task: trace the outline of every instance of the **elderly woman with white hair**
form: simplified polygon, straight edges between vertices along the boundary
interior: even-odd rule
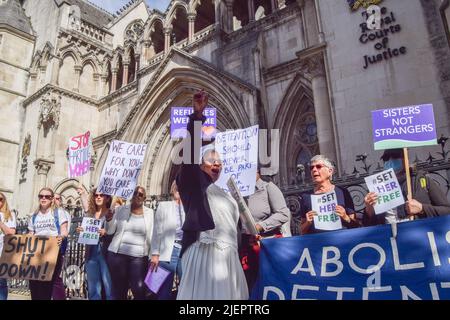
[[[310,162],[310,171],[314,186],[314,191],[302,194],[301,205],[301,234],[308,234],[324,232],[326,230],[321,230],[314,227],[314,216],[318,214],[312,210],[311,197],[312,194],[316,195],[328,193],[334,191],[337,199],[336,213],[341,219],[343,228],[355,228],[360,226],[360,225],[356,218],[353,201],[349,192],[345,189],[334,185],[331,181],[335,169],[333,164],[329,159],[322,155],[315,155]]]

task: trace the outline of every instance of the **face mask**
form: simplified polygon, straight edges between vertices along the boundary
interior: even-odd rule
[[[403,168],[403,163],[402,159],[390,159],[384,163],[384,168],[385,170],[392,169],[396,172],[398,172],[402,170]]]

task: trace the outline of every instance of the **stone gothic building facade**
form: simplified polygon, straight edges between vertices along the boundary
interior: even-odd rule
[[[314,0],[172,0],[165,12],[150,9],[143,0],[132,0],[114,15],[84,0],[0,0],[0,189],[22,216],[29,214],[37,203],[36,196],[40,187],[47,186],[62,194],[65,205],[79,205],[76,189],[80,181],[86,190],[97,184],[112,139],[148,144],[145,163],[138,182],[152,195],[167,194],[176,170],[169,158],[175,144],[170,137],[170,107],[175,106],[190,106],[193,92],[203,87],[210,95],[210,104],[218,110],[218,130],[242,128],[257,124],[262,128],[280,130],[279,169],[272,178],[284,189],[295,183],[299,165],[305,165],[314,154],[322,153],[333,159],[341,173],[353,169],[355,155],[365,153],[376,160],[380,154],[373,151],[370,110],[433,102],[438,134],[449,135],[450,79],[449,26],[450,14],[449,0],[390,0],[378,1]],[[93,160],[89,174],[78,180],[68,178],[67,150],[69,138],[88,131],[93,135]],[[362,26],[367,20],[363,12],[369,3],[376,3],[383,8],[381,31],[372,31]],[[417,152],[427,153],[435,149],[428,148]]]

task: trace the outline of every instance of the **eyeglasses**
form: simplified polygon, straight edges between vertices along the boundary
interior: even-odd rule
[[[51,195],[38,195],[38,198],[41,199],[47,199],[49,200],[53,198],[53,196]]]
[[[222,161],[219,159],[210,158],[208,159],[204,159],[204,162],[207,162],[213,164],[217,163],[218,165],[222,165]]]
[[[311,165],[310,167],[310,171],[311,171],[315,168],[318,170],[323,169],[321,168],[326,167],[322,164],[318,164],[316,165]]]
[[[94,196],[95,198],[104,197],[104,194],[95,194]]]
[[[135,192],[134,195],[135,196],[141,197],[145,197],[145,194],[141,192]]]

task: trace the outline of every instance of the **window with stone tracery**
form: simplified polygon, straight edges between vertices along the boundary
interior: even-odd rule
[[[124,39],[126,40],[137,41],[142,35],[144,31],[144,24],[142,20],[137,20],[128,25],[128,26],[125,31],[125,34]]]

